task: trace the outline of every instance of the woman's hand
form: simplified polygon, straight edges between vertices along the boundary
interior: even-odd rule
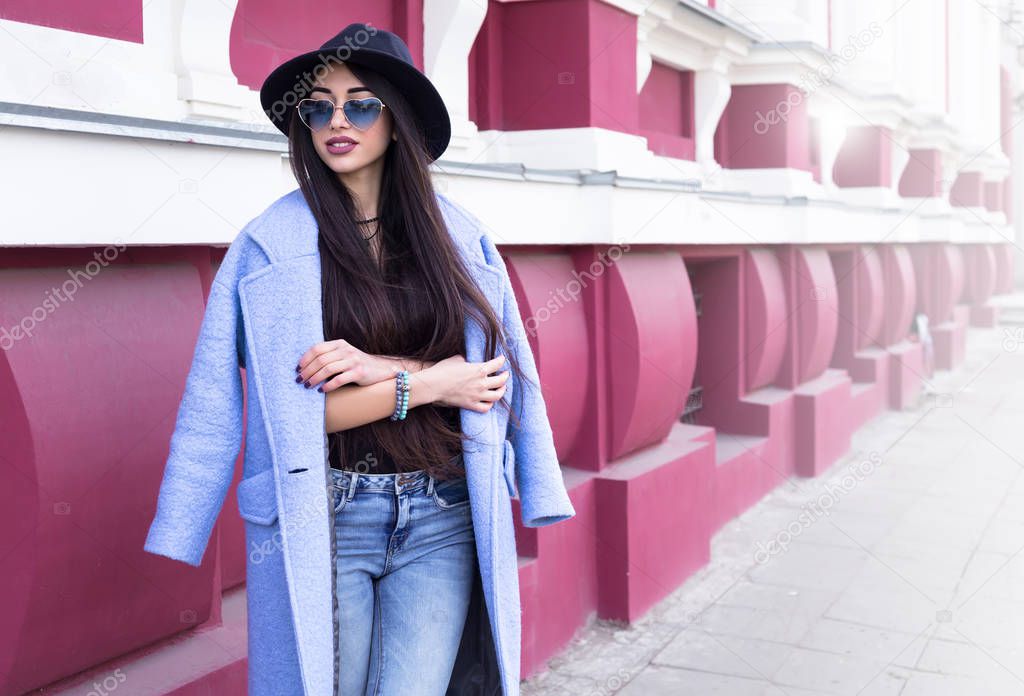
[[[495,402],[501,399],[505,391],[510,372],[507,370],[494,376],[490,374],[497,371],[506,360],[502,354],[489,361],[478,363],[468,363],[462,355],[456,355],[437,362],[411,377],[412,384],[411,390],[416,391],[418,383],[426,388],[431,402],[446,406],[464,408],[480,412],[487,412]]]
[[[297,375],[296,382],[304,384],[307,388],[320,384],[318,390],[326,393],[347,384],[366,386],[392,378],[402,369],[417,372],[425,366],[418,361],[388,356],[371,355],[362,351],[343,339],[318,343],[311,348],[301,357],[297,366]]]

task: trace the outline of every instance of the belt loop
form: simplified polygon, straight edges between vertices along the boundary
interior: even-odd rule
[[[357,485],[359,473],[358,471],[353,470],[350,477],[349,488],[347,492],[347,500],[350,502],[354,494]]]
[[[432,496],[434,487],[434,477],[428,473],[428,480],[426,493],[427,497]]]

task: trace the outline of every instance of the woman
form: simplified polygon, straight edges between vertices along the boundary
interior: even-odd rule
[[[243,229],[224,258],[211,289],[146,550],[198,566],[230,481],[242,423],[240,362],[249,381],[245,465],[238,491],[239,512],[246,521],[250,694],[518,694],[520,625],[516,554],[510,499],[518,489],[524,526],[543,526],[575,515],[562,481],[534,363],[504,265],[478,221],[432,188],[427,166],[444,151],[451,133],[446,109],[429,80],[413,66],[407,46],[395,34],[354,23],[319,48],[275,68],[260,90],[264,111],[287,136],[298,189],[278,200]]]

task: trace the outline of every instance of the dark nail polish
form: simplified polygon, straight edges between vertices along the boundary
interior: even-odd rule
[[[296,369],[297,372],[300,372],[301,370],[301,366],[299,365],[297,365],[295,369]]]
[[[319,392],[323,393],[323,389],[322,385],[320,386],[318,386],[317,389]]]
[[[305,387],[308,388],[311,386],[310,382],[308,381],[307,380],[304,384]]]
[[[300,375],[296,377],[295,382],[298,383],[302,382],[303,380],[301,376],[302,375]]]

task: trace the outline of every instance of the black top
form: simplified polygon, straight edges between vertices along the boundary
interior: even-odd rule
[[[387,291],[390,301],[400,314],[411,318],[407,330],[382,352],[391,355],[414,355],[417,348],[428,344],[435,331],[436,316],[422,300],[425,295],[425,289],[398,289],[389,287]],[[369,424],[333,434],[329,438],[329,461],[332,468],[365,471],[368,453],[377,452],[375,464],[368,473],[398,473],[395,463],[387,451],[382,452],[379,444],[372,441]],[[428,404],[417,409],[435,409],[454,432],[461,432],[460,408]],[[342,463],[339,438],[350,440],[348,452],[361,453],[356,461]],[[406,277],[402,285],[413,284],[412,278]]]
[[[333,436],[330,440],[329,458],[330,466],[337,469],[351,470],[356,469],[362,472],[371,473],[397,473],[398,469],[394,460],[387,451],[383,449],[383,456],[375,455],[376,461],[371,471],[366,471],[366,461],[360,466],[356,466],[360,462],[347,462],[343,465],[340,460],[340,448],[336,445],[337,441]],[[430,405],[425,405],[418,408],[436,408],[454,432],[461,431],[460,414],[460,409],[456,407],[449,407]],[[375,450],[369,437],[365,436],[361,437],[357,435],[354,439],[354,452],[370,452]],[[352,437],[352,432],[341,432],[342,436]]]

